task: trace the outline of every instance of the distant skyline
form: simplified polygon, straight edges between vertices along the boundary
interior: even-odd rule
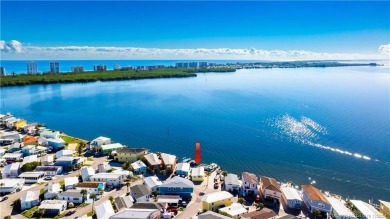
[[[110,2],[103,1],[89,2],[63,1],[48,2],[36,1],[19,2],[11,1],[1,1],[1,37],[0,41],[1,59],[6,60],[79,59],[219,59],[271,60],[344,59],[390,59],[390,1],[374,2],[353,1],[339,2],[334,1],[320,2],[309,1],[297,2],[288,1],[278,2],[190,2],[186,1],[176,2],[130,2],[126,1]]]

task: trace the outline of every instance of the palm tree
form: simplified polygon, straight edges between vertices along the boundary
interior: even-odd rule
[[[223,171],[222,174],[225,178],[228,174],[228,172],[227,171]]]
[[[83,195],[83,202],[85,202],[85,197],[88,193],[89,192],[85,189],[83,189],[79,192]]]
[[[130,181],[127,181],[126,183],[127,189],[127,193],[129,193],[129,188],[131,185]]]
[[[318,217],[321,213],[322,212],[317,209],[314,209],[313,212],[312,212],[316,219],[317,217],[317,215]]]
[[[262,209],[260,208],[263,208],[264,204],[262,203],[256,203],[254,204],[256,208],[256,210]]]
[[[90,197],[93,201],[92,206],[92,212],[94,212],[94,203],[97,196],[95,195],[97,194],[91,194]]]
[[[100,196],[101,198],[104,193],[104,191],[103,190],[99,190],[99,191]]]
[[[141,171],[141,173],[143,181],[144,183],[144,175],[147,173],[145,171]]]
[[[244,204],[245,203],[245,199],[241,197],[237,199],[239,200],[237,202],[241,204]]]
[[[165,176],[167,174],[166,170],[161,170],[160,173],[161,175]]]
[[[39,209],[35,212],[34,213],[38,219],[39,218],[40,218],[44,215],[45,211],[44,209]]]
[[[208,187],[209,181],[209,177],[211,174],[211,172],[210,171],[206,171],[205,173],[207,177],[207,186],[205,187]]]

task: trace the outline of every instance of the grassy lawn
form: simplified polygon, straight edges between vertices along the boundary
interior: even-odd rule
[[[69,144],[71,143],[75,143],[80,144],[78,143],[82,142],[86,143],[86,141],[70,136],[65,135],[63,136],[62,137],[62,138],[65,142]]]
[[[94,161],[93,158],[89,157],[88,156],[87,161]]]
[[[21,213],[22,215],[30,219],[37,219],[36,217],[32,217],[34,216],[34,212],[38,210],[38,207],[36,206],[32,208],[24,211]],[[56,219],[63,218],[65,215],[65,213],[58,215],[54,217],[50,217],[49,215],[42,215],[44,216],[40,218],[42,219],[54,219],[52,218]]]
[[[80,207],[84,207],[89,205],[89,203],[83,203],[78,206]]]
[[[94,211],[92,211],[88,213],[87,216],[90,217],[94,215]]]

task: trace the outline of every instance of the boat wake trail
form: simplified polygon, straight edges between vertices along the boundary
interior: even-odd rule
[[[317,142],[321,136],[329,134],[326,128],[313,120],[304,116],[302,116],[298,119],[286,114],[276,119],[273,124],[279,129],[281,130],[284,135],[294,142],[315,147],[322,149],[327,150],[359,159],[376,161],[385,164],[390,165],[390,163],[378,160],[379,159],[373,159],[367,155],[355,152],[352,152],[338,148],[331,147],[326,145],[323,145]]]

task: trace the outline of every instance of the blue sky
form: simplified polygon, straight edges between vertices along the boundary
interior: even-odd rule
[[[30,47],[67,47],[71,46],[156,48],[165,49],[193,49],[202,48],[209,49],[224,48],[235,49],[280,50],[284,51],[301,50],[322,53],[377,54],[379,46],[390,44],[390,1],[374,2],[338,2],[334,1],[322,2],[314,2],[310,1],[298,2],[285,1],[281,2],[185,2],[130,2],[126,1],[110,2],[101,1],[78,2],[74,1],[38,2],[31,1],[25,2],[1,1],[1,39],[5,45],[12,40],[20,42],[24,52]],[[2,55],[6,57],[17,58],[18,54],[9,54],[6,49],[2,49]],[[21,58],[27,54],[19,54]]]

